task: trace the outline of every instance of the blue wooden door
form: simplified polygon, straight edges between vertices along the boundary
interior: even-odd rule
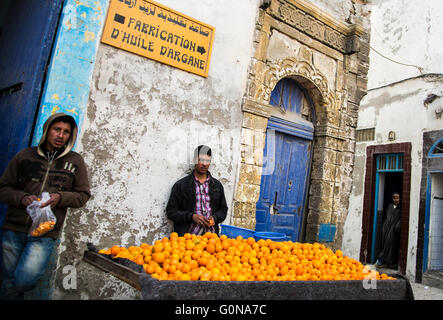
[[[274,106],[279,109],[282,114],[290,114],[291,122],[274,116],[268,120],[266,143],[264,150],[264,159],[260,189],[260,196],[256,206],[256,231],[267,231],[283,233],[292,241],[302,241],[302,232],[305,213],[305,206],[309,184],[310,168],[312,152],[312,144],[314,129],[312,122],[315,122],[315,113],[312,102],[304,89],[294,80],[290,78],[283,78],[276,85],[271,94],[270,105]],[[310,111],[303,109],[309,104]]]
[[[305,131],[300,129],[289,132],[284,132],[290,130],[282,130],[281,126],[282,120],[277,120],[271,119],[269,122],[268,137],[264,152],[266,161],[261,180],[260,198],[256,205],[256,231],[267,231],[283,233],[287,235],[292,241],[299,241],[301,237],[302,224],[304,216],[305,201],[308,188],[311,156],[312,132],[309,128]],[[287,121],[285,125],[291,125]]]
[[[0,174],[2,173],[10,159],[20,150],[29,145],[40,96],[44,81],[46,68],[51,50],[61,8],[62,0],[22,0],[18,1],[5,1],[1,8],[7,12],[2,22],[0,38],[0,110],[1,114],[0,121],[1,130],[0,141]]]
[[[30,145],[32,132],[41,94],[43,88],[46,69],[51,52],[63,0],[2,0],[0,7],[1,12],[0,19],[0,144],[0,174],[2,174],[10,159],[20,150]],[[3,223],[5,208],[5,204],[0,204],[0,224]]]

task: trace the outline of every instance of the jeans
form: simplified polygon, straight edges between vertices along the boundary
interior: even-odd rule
[[[54,239],[46,237],[32,237],[26,233],[3,230],[2,252],[3,256],[3,260],[1,265],[2,269],[2,280],[0,294],[0,299],[23,299],[25,292],[34,288],[37,283],[43,276],[45,272],[55,243]]]

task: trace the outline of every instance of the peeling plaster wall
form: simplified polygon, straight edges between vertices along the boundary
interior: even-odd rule
[[[89,101],[77,148],[88,164],[93,196],[84,209],[70,210],[58,251],[59,255],[53,297],[57,299],[130,299],[139,298],[139,292],[118,280],[81,261],[86,242],[93,242],[98,248],[109,247],[115,244],[124,246],[137,245],[143,242],[150,243],[167,235],[172,231],[172,224],[166,219],[164,210],[173,182],[184,176],[191,167],[192,153],[196,145],[204,143],[213,147],[213,161],[210,172],[224,184],[228,206],[232,201],[240,149],[239,143],[242,120],[241,103],[245,88],[248,65],[252,52],[253,34],[259,4],[257,0],[193,1],[163,0],[162,4],[215,27],[215,36],[208,78],[200,77],[186,72],[103,44],[99,45],[90,91]],[[77,274],[77,290],[64,290],[62,284],[65,276],[62,271],[64,265],[75,265]],[[231,207],[225,222],[229,224]]]
[[[308,2],[310,2],[323,11],[331,15],[335,18],[339,20],[347,22],[352,24],[358,22],[366,29],[369,29],[370,25],[370,20],[365,18],[369,17],[370,7],[369,1],[365,0],[312,0]]]
[[[371,18],[372,22],[371,45],[377,52],[371,49],[370,56],[371,65],[368,76],[368,89],[375,88],[408,78],[420,75],[419,66],[423,73],[443,73],[443,48],[440,43],[443,36],[443,22],[439,15],[443,9],[443,2],[439,0],[373,0]],[[383,58],[380,53],[396,62]]]

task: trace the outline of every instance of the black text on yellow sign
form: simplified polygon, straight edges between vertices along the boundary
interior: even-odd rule
[[[122,49],[172,66],[204,77],[208,76],[209,67],[215,28],[152,1],[142,0],[111,0],[102,38],[102,42]]]

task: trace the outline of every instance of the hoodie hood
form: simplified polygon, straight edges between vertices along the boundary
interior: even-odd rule
[[[46,157],[43,151],[43,147],[45,143],[48,130],[50,126],[53,122],[59,118],[64,117],[68,117],[72,119],[71,130],[71,134],[63,152],[57,156],[57,158],[61,157],[65,155],[71,151],[75,143],[77,137],[78,129],[77,125],[74,118],[68,114],[62,113],[55,113],[48,118],[44,124],[42,136],[38,145],[38,154],[44,157]]]

